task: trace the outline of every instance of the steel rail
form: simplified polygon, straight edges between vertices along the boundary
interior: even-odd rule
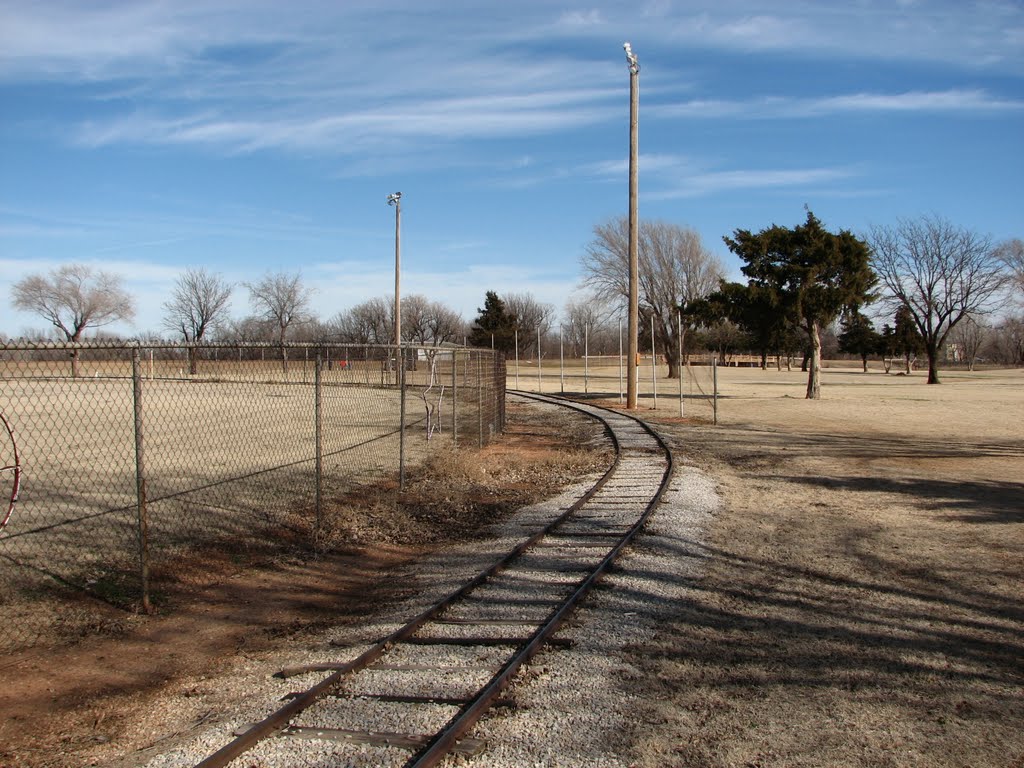
[[[328,697],[348,676],[373,664],[395,645],[411,638],[417,631],[507,567],[544,538],[551,535],[602,490],[620,467],[624,451],[605,409],[581,405],[564,399],[509,390],[509,394],[572,408],[602,423],[614,447],[615,457],[608,469],[578,500],[552,521],[534,533],[457,590],[430,606],[402,627],[376,643],[352,661],[337,666],[321,665],[286,668],[277,674],[282,678],[314,671],[333,671],[317,684],[295,695],[284,705],[197,764],[196,768],[221,768],[263,741],[287,730],[294,718],[315,703]],[[623,549],[636,536],[660,501],[674,471],[672,453],[662,438],[645,423],[627,414],[615,413],[637,423],[656,440],[664,454],[666,465],[657,490],[637,520],[594,569],[537,629],[526,642],[494,675],[490,681],[437,732],[426,740],[405,765],[420,768],[436,765],[499,698],[517,671],[537,653],[559,628],[571,612],[590,591]]]
[[[329,676],[292,699],[285,705],[197,764],[195,768],[221,768],[262,741],[288,726],[292,719],[320,699],[326,696],[348,675],[368,666],[377,660],[393,645],[411,636],[426,623],[500,571],[529,548],[581,508],[604,486],[619,466],[621,452],[617,438],[612,431],[607,431],[615,449],[615,458],[612,464],[593,486],[561,515],[552,522],[534,534],[457,590],[429,607],[405,625],[378,642],[354,660],[338,667]],[[289,677],[311,671],[306,666],[284,669],[278,676]]]
[[[667,443],[649,425],[627,414],[620,414],[638,423],[654,438],[665,453],[666,467],[657,491],[638,520],[575,591],[535,634],[528,644],[514,655],[470,703],[451,719],[445,727],[405,764],[405,768],[427,768],[437,765],[469,731],[505,690],[518,670],[532,659],[550,637],[557,631],[568,616],[593,588],[626,546],[635,538],[661,500],[670,483],[674,468],[673,454]],[[515,391],[509,393],[545,402],[554,402],[581,411],[601,420],[609,431],[614,432],[605,418],[564,399]]]

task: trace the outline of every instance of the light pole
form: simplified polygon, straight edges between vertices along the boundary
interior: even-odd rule
[[[626,41],[624,48],[630,75],[630,113],[629,136],[630,145],[629,164],[629,271],[627,383],[627,409],[635,409],[637,405],[637,376],[638,330],[639,323],[638,314],[638,77],[640,69],[637,57],[632,51],[630,43]]]
[[[394,334],[396,349],[396,364],[400,364],[401,320],[400,289],[400,215],[401,209],[400,200],[403,195],[400,191],[387,196],[387,204],[395,206],[395,302]]]

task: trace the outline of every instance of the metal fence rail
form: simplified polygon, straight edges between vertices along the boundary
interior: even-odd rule
[[[403,347],[399,357],[392,346],[323,345],[27,344],[0,344],[0,409],[12,437],[0,433],[0,521],[9,505],[15,507],[0,536],[0,649],[28,646],[56,630],[62,621],[61,596],[80,589],[120,606],[150,610],[151,584],[165,578],[183,581],[201,578],[198,550],[287,528],[315,544],[322,532],[324,500],[342,498],[348,488],[403,472],[443,445],[484,446],[504,427],[504,361],[489,350]]]

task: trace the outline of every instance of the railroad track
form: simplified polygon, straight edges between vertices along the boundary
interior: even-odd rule
[[[560,645],[555,633],[640,530],[668,487],[674,467],[668,446],[643,423],[625,414],[553,397],[517,392],[516,396],[573,408],[603,423],[615,449],[615,461],[596,484],[546,526],[527,535],[513,549],[460,588],[354,658],[343,662],[286,668],[278,676],[286,678],[326,674],[309,688],[289,694],[280,708],[261,721],[238,731],[235,738],[198,764],[198,768],[226,767],[242,754],[257,759],[260,766],[328,765],[433,766],[450,753],[476,753],[487,746],[468,736],[474,724],[492,707],[509,705],[501,696],[518,671],[542,648]]]

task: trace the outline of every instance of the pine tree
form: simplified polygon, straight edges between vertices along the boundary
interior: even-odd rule
[[[736,230],[734,238],[724,238],[728,247],[747,263],[741,270],[749,278],[749,285],[779,296],[779,314],[789,319],[807,334],[811,350],[807,392],[807,399],[820,398],[821,329],[835,320],[844,309],[867,303],[871,298],[870,292],[877,280],[869,264],[870,251],[866,244],[847,230],[834,234],[825,229],[809,209],[805,223],[792,229],[774,225],[755,234],[745,230]]]
[[[861,358],[864,372],[868,370],[868,357],[878,351],[881,338],[869,319],[857,310],[851,310],[845,314],[841,323],[841,332],[838,337],[839,349],[844,352],[857,355]]]
[[[494,291],[486,291],[484,308],[478,308],[478,315],[471,328],[469,340],[472,347],[491,348],[508,354],[514,351],[515,335],[515,320],[508,311],[502,299]]]

